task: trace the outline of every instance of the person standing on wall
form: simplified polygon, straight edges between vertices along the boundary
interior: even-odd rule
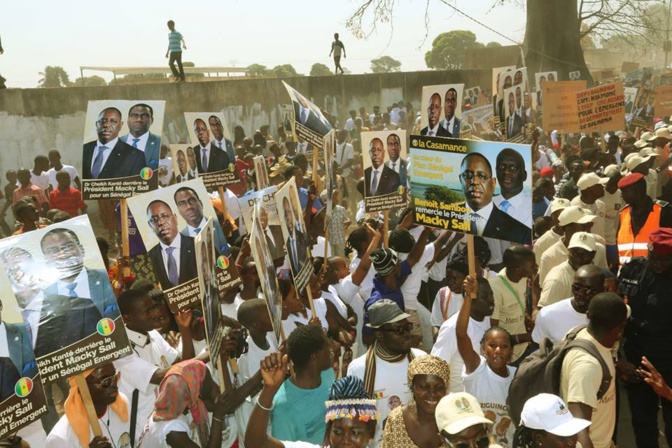
[[[0,89],[6,89],[6,87],[5,83],[6,79],[0,75]],[[0,41],[0,54],[1,56],[4,52],[3,47],[2,49],[1,38]]]
[[[182,50],[187,48],[185,41],[181,33],[175,30],[175,24],[173,20],[168,20],[167,25],[170,31],[169,36],[169,46],[166,54],[166,58],[169,58],[169,67],[170,67],[176,82],[185,82],[185,77],[182,62]],[[179,73],[175,65],[176,62],[179,69]],[[182,45],[180,48],[180,41]]]
[[[345,59],[346,55],[345,48],[343,44],[339,39],[339,34],[335,32],[334,37],[334,42],[332,42],[331,50],[329,56],[333,56],[335,67],[335,74],[338,74],[338,70],[340,69],[342,75],[344,72],[340,64],[341,54]]]

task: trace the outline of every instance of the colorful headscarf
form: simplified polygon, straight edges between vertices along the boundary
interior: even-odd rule
[[[208,412],[203,402],[199,397],[203,381],[206,375],[207,367],[203,362],[196,360],[187,360],[176,364],[171,367],[160,384],[152,421],[165,421],[177,419],[184,411],[188,407],[194,421],[198,428],[200,443],[204,447],[209,441],[209,431]]]
[[[66,417],[69,423],[76,435],[82,448],[88,448],[90,443],[90,424],[82,397],[74,377],[69,378],[70,388],[68,396],[64,403],[64,409]],[[129,420],[128,403],[126,397],[119,393],[114,403],[109,406],[119,417],[125,424]],[[96,369],[91,369],[82,374],[86,378]]]
[[[417,375],[433,375],[437,376],[443,380],[446,388],[449,388],[450,382],[450,366],[446,361],[438,357],[431,355],[423,355],[412,360],[409,364],[407,371],[407,378],[409,387],[412,385],[413,377]]]
[[[371,399],[364,388],[364,384],[362,380],[357,377],[351,376],[347,376],[334,382],[330,390],[329,400],[325,402],[326,409],[325,422],[346,418],[351,419],[356,418],[361,421],[367,422],[371,420],[379,420],[380,416],[376,407],[376,400]]]

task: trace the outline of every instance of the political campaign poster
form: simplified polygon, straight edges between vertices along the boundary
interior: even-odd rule
[[[586,89],[586,81],[563,81],[547,82],[541,84],[543,99],[542,110],[544,129],[556,130],[560,133],[580,132],[578,117],[578,106],[576,102],[576,93]]]
[[[295,128],[294,107],[292,104],[282,104],[279,105],[281,116],[281,122],[285,131],[288,136],[292,136],[293,139],[296,134]]]
[[[294,111],[294,120],[296,135],[299,140],[304,140],[317,148],[321,148],[323,137],[333,128],[329,122],[318,107],[299,92],[283,81],[282,81],[291,99]]]
[[[243,197],[238,199],[241,212],[242,220],[246,233],[251,233],[253,226],[253,215],[257,204],[262,204],[258,210],[259,219],[261,223],[263,232],[267,235],[267,242],[273,259],[283,258],[286,254],[284,244],[283,234],[280,225],[280,220],[277,209],[275,197],[277,190],[277,186],[272,186],[265,189]]]
[[[151,191],[158,188],[158,170],[165,105],[165,101],[125,100],[89,101],[85,120],[82,159],[82,195],[84,200],[127,198],[135,194]]]
[[[664,86],[659,86],[655,87],[655,97],[654,110],[658,116],[667,116],[672,115],[672,85],[666,85]]]
[[[198,173],[202,179],[208,191],[217,191],[218,187],[235,184],[240,182],[236,165],[236,160],[232,137],[223,114],[219,112],[185,112],[184,115],[191,142]]]
[[[362,166],[364,170],[364,178],[365,204],[367,213],[402,207],[406,206],[408,193],[408,165],[406,145],[406,132],[402,130],[361,132],[362,156]]]
[[[463,110],[466,105],[471,108],[479,106],[479,101],[482,102],[483,100],[483,96],[480,87],[475,86],[464,89],[465,93],[462,100]]]
[[[193,145],[189,144],[171,144],[170,147],[172,167],[175,180],[175,183],[183,183],[198,178],[198,169]]]
[[[493,105],[494,123],[500,132],[504,133],[503,126],[505,115],[505,102],[503,98],[504,95],[503,90],[509,88],[513,85],[513,77],[516,66],[509,66],[507,67],[493,68]]]
[[[281,341],[282,309],[282,296],[280,293],[277,280],[275,265],[273,261],[273,251],[268,242],[268,236],[261,219],[263,212],[263,204],[260,202],[256,202],[253,212],[253,225],[250,234],[250,247],[257,271],[263,293],[263,297],[266,303],[277,344],[279,345]]]
[[[313,269],[310,254],[311,245],[308,233],[303,220],[303,211],[301,207],[298,192],[293,176],[284,186],[275,193],[275,197],[278,213],[280,217],[282,234],[294,283],[298,294],[302,293],[308,282]]]
[[[492,69],[492,83],[491,90],[493,97],[496,95],[501,96],[502,92],[500,90],[501,81],[505,75],[503,74],[513,70],[517,67],[513,66],[507,66],[503,67],[497,67]],[[509,82],[509,88],[512,84],[512,77]]]
[[[609,129],[622,129],[625,123],[625,105],[624,88],[622,82],[605,84],[585,90],[576,93],[578,107],[579,121],[579,126],[582,132],[597,131]]]
[[[470,132],[472,138],[488,139],[497,129],[494,123],[492,107],[488,103],[462,112],[462,119],[461,132]]]
[[[165,295],[168,305],[173,313],[199,306],[199,294],[198,275],[196,263],[195,238],[206,225],[209,218],[218,223],[215,212],[202,180],[197,179],[163,188],[150,194],[138,195],[128,199],[128,206],[135,219],[157,279]],[[220,225],[214,225],[216,255],[228,255],[229,247]]]
[[[324,137],[324,143],[323,148],[326,171],[325,180],[325,186],[327,201],[325,212],[325,229],[328,227],[332,212],[334,190],[338,188],[337,173],[337,166],[334,154],[336,146],[336,132],[333,130]]]
[[[257,156],[253,158],[253,163],[255,176],[255,180],[257,191],[268,187],[270,184],[266,162],[266,158],[263,156]]]
[[[532,226],[532,163],[529,145],[520,145],[504,142],[477,141],[452,139],[448,140],[424,136],[411,136],[410,155],[413,161],[411,177],[412,204],[415,223],[475,235],[526,244],[531,244]]]
[[[638,89],[634,106],[629,118],[629,123],[634,126],[644,127],[652,123],[654,116],[654,110],[656,91],[642,87]]]
[[[447,85],[424,86],[422,91],[421,104],[421,120],[420,124],[421,130],[421,135],[427,135],[443,137],[459,137],[461,127],[462,107],[462,101],[464,84],[453,84]]]
[[[2,315],[3,321],[19,324],[24,321],[23,334],[26,344],[32,347],[42,381],[46,384],[63,379],[130,354],[131,350],[113,290],[88,217],[84,215],[41,229],[0,240],[0,288],[4,293]]]
[[[521,84],[504,90],[503,96],[505,111],[505,116],[504,127],[507,141],[522,141],[524,137],[526,121],[526,111],[523,102],[523,85]]]
[[[634,109],[635,101],[637,95],[638,87],[625,87],[624,90],[625,102],[625,106],[626,120],[630,121],[629,120],[630,115]]]
[[[570,81],[577,81],[581,79],[581,72],[579,71],[573,71],[569,72],[569,77]]]
[[[557,71],[548,71],[546,72],[539,72],[535,73],[535,88],[537,92],[541,91],[541,82],[554,82],[558,80],[558,76]]]
[[[216,256],[214,240],[214,232],[213,219],[209,218],[203,228],[196,236],[194,241],[196,253],[196,262],[198,274],[199,294],[200,307],[203,312],[206,338],[210,353],[219,353],[219,347],[221,343],[222,335],[221,321],[219,299],[219,290],[215,271],[216,263]],[[211,360],[213,369],[217,370],[217,360],[215,356]]]

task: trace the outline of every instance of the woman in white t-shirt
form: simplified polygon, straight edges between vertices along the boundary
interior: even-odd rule
[[[478,283],[473,277],[469,276],[465,279],[464,290],[464,302],[458,314],[456,326],[456,336],[459,353],[464,362],[464,368],[462,374],[463,384],[466,392],[476,397],[487,418],[493,421],[493,434],[500,445],[505,448],[511,447],[515,428],[509,415],[506,401],[510,384],[514,376],[516,369],[507,365],[510,361],[513,351],[513,338],[505,329],[498,327],[493,327],[486,331],[481,342],[482,355],[475,351],[467,331],[473,301],[474,307],[481,306],[492,301],[475,300],[470,297],[477,297]],[[488,287],[489,295],[493,292]]]
[[[138,443],[138,448],[199,448],[210,448],[221,447],[222,441],[223,423],[228,412],[227,403],[218,392],[217,387],[210,376],[204,363],[197,360],[187,360],[174,365],[169,369],[160,385],[154,411],[146,423]],[[213,408],[212,425],[208,422],[208,407]]]
[[[353,376],[347,376],[334,382],[330,391],[329,400],[325,402],[326,410],[325,420],[327,424],[322,448],[366,448],[374,437],[377,421],[380,417],[376,407],[375,400],[371,400],[364,388],[363,380]],[[245,442],[245,447],[266,448],[321,448],[313,443],[290,441],[280,441],[267,434],[266,430],[273,405],[273,397],[283,383],[287,372],[288,356],[280,353],[275,353],[261,360],[260,368],[264,386],[257,399],[247,427]]]

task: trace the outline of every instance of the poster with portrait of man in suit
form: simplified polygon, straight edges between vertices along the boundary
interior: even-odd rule
[[[311,243],[303,219],[303,211],[301,207],[295,180],[293,176],[283,187],[276,192],[275,197],[278,214],[280,218],[283,238],[288,261],[297,293],[302,293],[308,282],[313,269],[310,255]]]
[[[165,101],[145,100],[104,100],[88,102],[84,131],[82,162],[82,195],[85,200],[127,198],[136,194],[158,189],[158,170],[165,105]]]
[[[200,178],[173,185],[148,194],[138,195],[128,199],[128,207],[135,219],[157,279],[166,297],[170,310],[175,312],[199,306],[199,297],[198,274],[196,262],[195,237],[206,227],[208,219],[212,218],[214,223],[214,245],[217,256],[228,256],[230,248],[216,215],[208,194]]]
[[[5,293],[2,297],[2,319],[8,322],[23,323],[23,336],[32,348],[44,384],[60,380],[130,354],[131,350],[111,283],[88,217],[84,215],[24,234],[0,240],[0,289]]]
[[[213,234],[214,230],[213,221],[210,217],[202,230],[195,238],[196,260],[198,275],[200,307],[203,311],[206,339],[211,353],[219,353],[219,347],[221,343],[221,321],[220,316],[219,293],[215,271],[216,263],[216,257]],[[212,357],[212,367],[216,370],[217,367],[216,358]]]
[[[406,205],[408,190],[408,179],[410,175],[407,156],[406,141],[406,132],[402,130],[385,131],[361,132],[362,150],[362,165],[364,169],[364,178],[365,204],[367,213],[402,207]]]
[[[516,141],[523,143],[525,122],[524,94],[522,85],[518,85],[504,90],[503,97],[505,101],[505,115],[504,128],[507,141]]]
[[[282,304],[282,296],[279,290],[274,262],[273,249],[269,243],[268,236],[268,232],[263,223],[263,215],[265,211],[261,202],[257,202],[253,210],[253,223],[250,235],[250,246],[262,289],[277,343],[279,344],[281,340]]]
[[[502,142],[463,140],[438,141],[430,137],[411,136],[410,152],[413,162],[413,176],[411,182],[411,192],[414,220],[417,224],[502,240],[526,244],[531,244],[532,208],[532,161],[529,146]]]
[[[282,81],[291,99],[294,111],[294,124],[297,138],[305,141],[317,148],[321,148],[323,144],[323,138],[332,128],[332,126],[320,109],[303,94],[286,83]]]
[[[170,144],[171,161],[175,183],[183,183],[195,179],[199,177],[194,149],[194,145],[188,144]]]
[[[462,111],[464,84],[451,84],[447,85],[424,86],[422,91],[421,104],[421,119],[420,126],[422,135],[459,138],[461,126]]]
[[[543,106],[542,90],[541,86],[542,82],[555,82],[558,80],[558,76],[557,71],[550,71],[546,72],[538,72],[534,74],[535,84],[535,88],[534,101],[536,101],[536,105],[535,109],[539,109]]]
[[[233,143],[233,139],[223,113],[219,112],[185,112],[184,115],[196,164],[199,177],[203,178],[207,191],[217,191],[218,186],[226,186],[240,182],[236,165],[236,158]]]

